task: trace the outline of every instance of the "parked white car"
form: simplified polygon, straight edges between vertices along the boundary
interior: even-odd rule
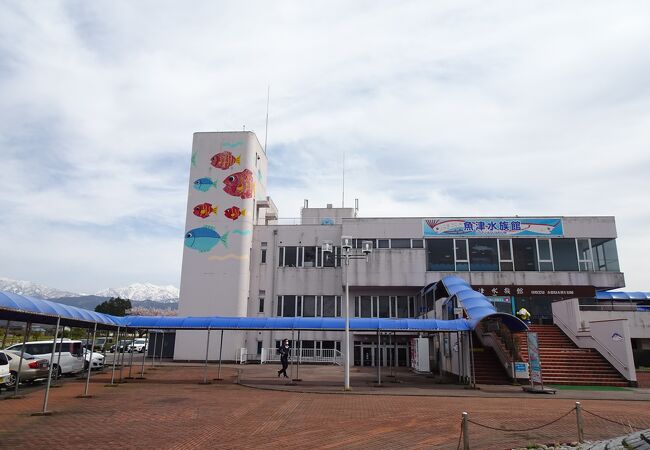
[[[57,339],[54,356],[52,370],[53,377],[63,374],[73,374],[81,372],[84,368],[84,363],[82,343],[78,340],[63,339],[62,347],[59,339]],[[25,343],[25,352],[30,354],[37,358],[43,358],[50,361],[53,341],[36,341]],[[23,346],[22,344],[16,344],[5,349],[19,355]],[[60,351],[60,368],[59,365],[59,349]]]
[[[0,386],[4,385],[10,381],[10,369],[9,362],[5,354],[0,352]]]
[[[145,338],[136,338],[129,346],[129,352],[134,351],[141,353],[146,351],[147,349],[147,339]]]
[[[94,370],[101,370],[104,366],[104,357],[101,353],[95,352],[90,352],[88,349],[84,348],[84,358],[85,362],[84,368],[88,368],[88,363],[92,354],[92,359],[91,368]]]

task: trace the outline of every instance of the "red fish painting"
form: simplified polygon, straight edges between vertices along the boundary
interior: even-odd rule
[[[223,190],[230,195],[244,199],[253,197],[255,190],[255,184],[252,172],[248,169],[244,169],[243,171],[234,173],[223,180],[224,185]]]
[[[237,220],[240,216],[245,216],[246,214],[246,209],[241,209],[236,206],[232,206],[224,211],[224,215],[228,218],[233,220]]]
[[[227,170],[236,163],[240,164],[241,159],[241,155],[235,157],[231,152],[227,151],[223,151],[214,155],[211,159],[211,165],[215,167],[220,169]]]
[[[194,215],[204,219],[208,217],[212,214],[216,214],[219,207],[213,207],[212,204],[206,202],[202,204],[195,206],[193,210]]]

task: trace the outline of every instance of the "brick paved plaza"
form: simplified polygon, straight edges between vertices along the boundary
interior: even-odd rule
[[[597,393],[587,392],[560,393],[556,396],[530,396],[513,387],[469,391],[456,386],[433,386],[422,376],[420,385],[408,382],[408,375],[403,373],[406,383],[373,389],[367,382],[373,378],[374,370],[353,372],[354,394],[342,394],[335,383],[341,369],[312,367],[301,369],[306,386],[284,386],[284,382],[273,377],[275,366],[246,366],[241,380],[251,386],[240,386],[233,383],[236,369],[230,366],[223,369],[224,381],[206,385],[197,384],[203,377],[203,368],[169,365],[145,372],[146,380],[136,380],[111,388],[104,385],[110,378],[110,372],[94,376],[90,389],[93,398],[83,400],[75,397],[83,391],[83,383],[70,379],[60,388],[51,390],[50,407],[54,414],[48,417],[31,417],[42,408],[43,390],[32,391],[24,399],[0,401],[0,448],[114,449],[293,448],[357,448],[361,449],[424,448],[457,448],[461,413],[467,410],[473,420],[496,428],[528,428],[540,425],[557,418],[574,407],[576,395],[583,396],[582,403],[585,410],[639,429],[650,428],[650,391],[645,389]],[[471,448],[508,448],[534,443],[568,442],[576,440],[575,414],[571,413],[554,424],[536,431],[505,433],[470,425]],[[630,429],[585,413],[586,439],[593,440],[629,433]],[[323,393],[283,391],[266,389],[319,389],[318,376],[323,384]],[[216,368],[210,367],[209,377],[216,377]],[[602,400],[618,396],[627,400]]]

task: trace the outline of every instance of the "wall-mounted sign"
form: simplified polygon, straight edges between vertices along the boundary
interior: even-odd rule
[[[447,236],[475,236],[479,237],[496,236],[563,236],[563,226],[561,218],[436,218],[434,219],[423,219],[423,233],[424,237]]]
[[[513,285],[509,286],[479,285],[472,285],[473,289],[488,297],[495,296],[542,296],[560,298],[595,298],[596,294],[596,289],[592,286],[559,286],[529,285],[519,286]]]

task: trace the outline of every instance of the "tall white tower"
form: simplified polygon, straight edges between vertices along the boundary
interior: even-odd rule
[[[193,139],[180,292],[179,316],[246,316],[250,276],[250,256],[257,201],[266,198],[267,162],[266,156],[255,134],[251,132],[202,132],[194,134]],[[178,331],[176,339],[174,360],[202,360],[205,356],[206,331]],[[234,360],[238,348],[243,347],[244,333],[228,331],[224,333],[223,359]],[[211,333],[210,358],[218,357],[219,345],[217,333]]]

